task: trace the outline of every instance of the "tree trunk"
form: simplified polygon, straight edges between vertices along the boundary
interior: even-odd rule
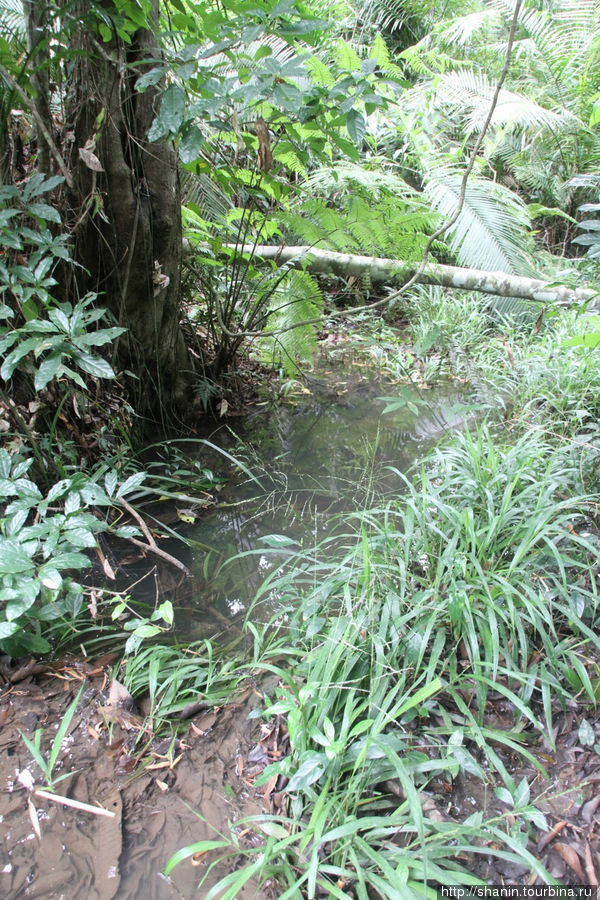
[[[381,282],[408,281],[417,270],[419,265],[390,259],[342,253],[318,249],[308,246],[234,245],[225,245],[224,251],[228,256],[232,248],[239,253],[248,253],[256,260],[273,261],[276,265],[306,270],[318,274],[333,274],[347,277],[352,275],[360,277],[368,274],[371,280]],[[426,265],[416,282],[523,299],[535,302],[570,305],[585,302],[599,297],[599,292],[585,288],[573,289],[563,285],[501,272],[496,272],[450,266],[432,262]],[[193,253],[193,246],[186,241],[186,252]]]
[[[139,379],[135,406],[138,411],[161,413],[184,405],[192,367],[180,326],[181,208],[177,156],[171,143],[161,139],[149,145],[146,135],[156,113],[158,86],[141,93],[135,90],[135,80],[161,56],[153,33],[140,28],[127,44],[115,37],[104,43],[93,28],[77,28],[73,35],[74,49],[82,52],[74,58],[66,99],[65,144],[70,146],[68,163],[75,183],[69,196],[71,224],[75,245],[75,260],[84,267],[73,273],[72,296],[94,290],[128,331],[117,345],[114,362],[122,369],[130,369]],[[86,3],[79,11],[84,19],[90,10]],[[158,16],[158,0],[153,0],[153,15]],[[105,7],[114,9],[114,5],[105,1]]]

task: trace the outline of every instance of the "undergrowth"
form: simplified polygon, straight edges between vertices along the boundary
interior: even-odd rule
[[[285,814],[256,816],[232,825],[229,833],[183,848],[168,862],[167,873],[191,854],[208,852],[207,877],[218,860],[229,859],[232,871],[205,895],[233,900],[247,883],[283,898],[345,897],[422,898],[440,886],[478,884],[489,856],[525,863],[537,882],[555,883],[530,845],[533,829],[549,830],[525,779],[516,781],[506,761],[511,754],[523,758],[547,780],[545,768],[530,747],[541,739],[554,747],[557,714],[568,703],[595,705],[598,689],[598,629],[597,426],[598,371],[589,347],[566,343],[583,324],[569,315],[539,323],[502,316],[490,306],[485,317],[476,316],[475,300],[465,297],[437,308],[419,305],[412,327],[424,359],[435,353],[438,371],[468,376],[502,394],[507,412],[503,420],[477,425],[438,446],[409,478],[398,471],[399,496],[346,518],[345,526],[311,550],[301,550],[271,571],[258,593],[246,626],[254,641],[255,661],[279,676],[279,687],[256,714],[287,729],[289,753],[266,768],[259,781],[276,778],[287,799]],[[493,799],[486,813],[480,811],[461,821],[441,813],[434,801],[440,782],[451,786],[460,773],[481,779]],[[512,714],[511,726],[495,727],[488,710],[500,700]],[[280,609],[263,627],[253,624],[262,605],[270,609],[276,596]],[[287,647],[286,665],[267,647]],[[396,352],[390,339],[386,366]]]

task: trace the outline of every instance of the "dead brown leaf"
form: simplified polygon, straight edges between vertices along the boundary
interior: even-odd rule
[[[562,830],[566,826],[567,822],[563,820],[556,823],[551,830],[542,836],[538,842],[537,847],[538,852],[541,853],[548,845]]]
[[[273,160],[269,131],[267,124],[260,116],[256,121],[255,126],[259,143],[257,163],[259,170],[266,172],[270,170]]]
[[[89,169],[96,172],[103,172],[104,170],[98,158],[92,150],[83,147],[78,150],[80,158]]]
[[[194,722],[191,723],[192,730],[199,736],[205,735],[215,724],[217,717],[216,713],[211,711],[207,711]]]
[[[584,884],[585,880],[578,854],[574,847],[568,844],[561,842],[554,843],[554,848],[576,875],[579,880],[579,883]]]
[[[264,786],[263,795],[263,800],[264,808],[266,809],[270,797],[277,783],[279,775],[275,774],[268,780]]]

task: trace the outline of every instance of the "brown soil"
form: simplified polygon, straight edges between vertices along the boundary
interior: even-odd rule
[[[260,696],[251,689],[223,709],[200,712],[188,725],[186,733],[174,742],[169,738],[146,745],[140,730],[144,718],[119,706],[107,709],[108,676],[101,667],[81,666],[48,676],[28,678],[9,688],[0,698],[0,897],[5,898],[35,897],[85,900],[188,898],[205,896],[212,884],[235,867],[236,859],[217,867],[198,893],[197,886],[213,856],[180,863],[167,880],[162,873],[171,855],[188,844],[229,834],[228,822],[262,811],[261,797],[253,790],[247,759],[261,726],[247,717],[250,709],[260,703]],[[27,768],[35,779],[35,788],[45,788],[41,774],[23,742],[19,730],[31,738],[36,728],[43,728],[42,749],[47,754],[51,741],[85,674],[88,678],[85,691],[73,718],[54,774],[74,773],[56,786],[56,793],[116,812],[115,818],[102,817],[37,797],[18,782],[16,774]],[[28,800],[32,801],[38,816],[40,837],[35,834]],[[250,900],[255,891],[238,892],[240,900]]]

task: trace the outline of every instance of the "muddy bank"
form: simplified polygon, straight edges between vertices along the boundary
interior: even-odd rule
[[[216,867],[199,895],[195,889],[210,860],[200,859],[178,865],[168,881],[161,873],[171,855],[186,844],[228,833],[228,822],[262,811],[262,797],[251,785],[258,768],[247,760],[260,735],[260,725],[247,715],[262,699],[251,685],[225,708],[202,711],[184,727],[178,738],[153,739],[150,723],[135,711],[107,709],[109,668],[78,664],[76,668],[64,667],[54,675],[27,679],[5,690],[0,700],[0,828],[1,832],[0,895],[6,898],[28,897],[100,900],[139,898],[141,889],[148,900],[201,896],[217,880],[235,867],[235,861]],[[116,813],[111,819],[48,801],[25,789],[17,778],[26,769],[35,779],[35,788],[44,787],[40,771],[23,743],[19,730],[31,738],[38,727],[44,729],[41,745],[46,756],[56,730],[86,675],[84,694],[73,718],[53,775],[72,774],[55,787],[57,793]],[[31,800],[37,813],[40,835],[36,836],[32,809]],[[255,894],[241,891],[240,900]]]

